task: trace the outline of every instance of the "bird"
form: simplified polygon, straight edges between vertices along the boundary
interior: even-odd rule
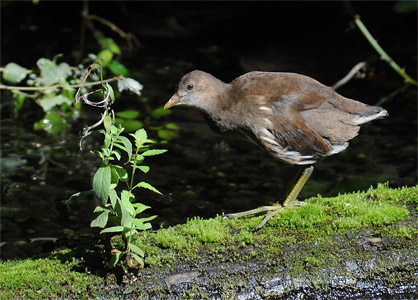
[[[350,140],[357,136],[361,125],[370,121],[388,116],[388,112],[381,107],[368,105],[358,101],[344,97],[331,88],[308,76],[296,73],[252,71],[244,74],[227,83],[222,81],[208,73],[200,70],[194,70],[183,76],[174,95],[164,104],[164,110],[181,104],[197,108],[201,112],[211,128],[218,133],[226,135],[240,135],[258,145],[276,159],[289,164],[307,166],[291,191],[283,202],[238,213],[229,214],[225,217],[239,217],[266,212],[265,217],[256,229],[260,229],[269,219],[284,209],[296,204],[296,198],[313,171],[313,164],[320,158],[336,154],[346,149]]]

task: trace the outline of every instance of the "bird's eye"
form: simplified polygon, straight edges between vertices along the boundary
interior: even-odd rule
[[[186,88],[188,89],[186,90],[192,90],[194,87],[194,85],[190,83],[191,84],[188,84]]]

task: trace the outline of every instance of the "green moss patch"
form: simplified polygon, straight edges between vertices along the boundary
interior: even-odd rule
[[[228,248],[228,254],[235,259],[247,260],[257,257],[263,260],[273,256],[297,243],[309,244],[313,242],[318,243],[330,244],[334,235],[343,234],[347,231],[354,232],[361,229],[368,228],[383,233],[388,226],[408,218],[410,207],[415,208],[418,200],[418,187],[391,189],[385,184],[379,184],[377,188],[370,188],[368,191],[341,195],[331,198],[316,197],[306,200],[304,205],[287,209],[273,218],[259,231],[253,230],[262,220],[263,216],[250,217],[239,219],[223,219],[221,215],[207,221],[197,217],[190,220],[185,224],[163,229],[140,236],[136,241],[141,247],[145,247],[148,254],[146,261],[149,265],[157,264],[166,266],[188,257],[197,263],[207,260],[207,255]],[[401,228],[389,234],[393,236],[404,236],[409,239],[416,238],[416,231],[410,228]],[[159,257],[164,258],[164,264],[159,263]]]
[[[79,272],[72,270],[81,263],[74,259],[70,261],[63,261],[55,255],[51,255],[50,257],[44,258],[17,260],[0,262],[0,299],[26,299],[65,298],[87,299],[98,295],[98,285],[104,281],[100,277],[92,275],[85,271]],[[62,257],[69,250],[61,252],[59,256]]]
[[[332,198],[314,197],[305,201],[305,205],[289,208],[274,217],[261,230],[255,231],[256,226],[260,223],[264,215],[239,219],[225,219],[221,216],[206,220],[198,217],[188,220],[186,224],[144,232],[137,236],[135,243],[145,251],[145,269],[134,270],[138,278],[131,291],[138,295],[147,296],[149,284],[156,294],[168,292],[163,279],[169,274],[186,270],[207,270],[211,268],[227,272],[231,266],[252,266],[247,270],[256,270],[257,280],[268,280],[280,274],[294,278],[310,278],[312,284],[320,286],[324,280],[322,271],[334,267],[338,269],[348,261],[365,261],[376,254],[383,258],[393,251],[400,253],[409,253],[418,247],[418,224],[417,220],[418,186],[393,189],[384,184],[379,184],[377,188],[370,188],[368,191],[341,195]],[[102,293],[107,279],[88,272],[89,261],[76,260],[67,249],[41,258],[0,262],[0,299],[43,298],[94,298]],[[219,287],[231,291],[238,289],[235,280],[226,273],[225,277],[218,277]],[[389,263],[394,260],[378,259],[379,268],[383,270],[390,269]],[[114,292],[121,288],[117,285],[106,287]],[[243,271],[241,279],[245,281],[248,271]],[[346,269],[336,275],[346,276]],[[409,281],[408,273],[400,279]],[[115,243],[121,242],[115,239]]]

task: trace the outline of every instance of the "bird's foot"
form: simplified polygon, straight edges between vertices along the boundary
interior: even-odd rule
[[[289,205],[285,206],[284,206],[280,204],[277,204],[269,206],[264,206],[254,209],[242,212],[234,213],[232,213],[224,215],[224,218],[240,218],[246,216],[258,214],[263,212],[267,212],[264,218],[260,224],[256,227],[256,231],[257,230],[264,226],[267,222],[269,220],[274,216],[281,212],[285,209],[294,206],[300,206],[304,204],[304,202],[294,201],[295,202]]]
[[[313,167],[312,166],[305,169],[302,175],[299,179],[296,184],[283,203],[284,204],[277,204],[270,206],[265,206],[250,210],[242,212],[237,213],[227,214],[223,217],[227,218],[231,218],[233,217],[238,218],[250,215],[259,214],[257,213],[267,212],[265,217],[262,221],[256,228],[257,230],[261,228],[268,220],[282,211],[286,208],[294,206],[299,206],[303,203],[297,201],[296,199],[299,193],[313,171]]]

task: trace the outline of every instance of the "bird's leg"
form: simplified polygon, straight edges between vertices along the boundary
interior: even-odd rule
[[[305,169],[295,185],[291,191],[282,204],[278,204],[270,206],[265,206],[243,212],[238,213],[234,213],[225,215],[225,217],[234,217],[239,218],[244,216],[256,214],[267,211],[266,215],[262,222],[255,229],[260,229],[269,219],[277,214],[286,208],[291,206],[295,204],[296,199],[300,192],[312,173],[314,168],[312,166]]]

